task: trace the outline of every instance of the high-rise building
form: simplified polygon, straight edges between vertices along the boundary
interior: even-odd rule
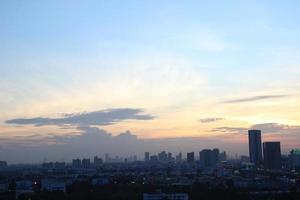
[[[105,162],[107,163],[111,161],[108,153],[106,153],[105,156]]]
[[[261,136],[261,131],[259,130],[250,130],[248,131],[249,147],[249,152],[250,162],[254,163],[254,164],[258,165],[262,163],[262,153]]]
[[[79,159],[73,159],[72,162],[72,167],[75,168],[81,168],[81,160]]]
[[[264,162],[264,167],[267,169],[280,169],[282,168],[281,155],[281,151],[280,142],[264,142],[263,144]]]
[[[97,156],[95,156],[94,159],[94,166],[101,166],[103,162],[102,158],[100,158]]]
[[[158,156],[157,155],[154,155],[150,156],[150,161],[153,162],[157,162],[158,160]]]
[[[182,161],[182,153],[181,152],[177,155],[176,156],[176,162],[179,163]]]
[[[220,160],[219,156],[220,152],[219,154],[219,149],[212,149],[214,150],[209,149],[205,149],[203,150],[199,153],[200,161],[201,165],[204,167],[209,168],[207,167],[212,167],[216,166],[216,165]]]
[[[299,170],[300,168],[300,150],[298,149],[295,149],[291,150],[291,151],[289,155],[289,164],[292,169],[294,169]]]
[[[169,162],[173,161],[173,157],[171,152],[168,152],[167,157],[167,158]]]
[[[219,161],[222,161],[220,162],[225,161],[227,160],[227,156],[225,151],[224,151],[220,153],[219,156]]]
[[[195,158],[194,160],[194,152],[188,152],[187,155],[187,162],[194,162]]]
[[[82,159],[82,167],[87,169],[90,168],[90,159],[85,158],[87,159]]]
[[[168,161],[167,160],[167,153],[164,151],[162,151],[162,152],[158,154],[158,160],[162,162]]]
[[[212,164],[215,165],[220,161],[220,155],[219,157],[220,152],[219,149],[216,148],[212,150]]]
[[[144,158],[145,162],[149,162],[150,160],[150,153],[149,152],[145,152],[145,160]]]

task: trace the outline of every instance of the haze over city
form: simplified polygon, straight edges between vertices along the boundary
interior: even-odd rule
[[[248,129],[262,130],[262,141],[280,141],[283,155],[294,148],[299,148],[300,134],[300,36],[300,2],[296,1],[245,1],[74,1],[28,1],[0,1],[0,158],[11,163],[40,163],[44,161],[68,161],[77,157],[89,157],[107,154],[125,156],[136,155],[142,159],[145,151],[156,153],[164,150],[176,153],[194,151],[198,153],[200,149],[217,147],[227,152],[228,156],[248,155]]]

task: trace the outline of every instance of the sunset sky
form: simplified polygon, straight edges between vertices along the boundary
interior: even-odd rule
[[[0,4],[0,148],[0,156],[11,162],[24,162],[17,154],[25,149],[45,149],[52,146],[75,142],[71,139],[66,141],[65,138],[80,138],[92,130],[94,135],[102,131],[114,138],[120,136],[137,137],[136,140],[165,142],[171,138],[178,140],[178,151],[189,151],[188,142],[193,138],[202,141],[214,141],[209,148],[218,146],[232,154],[248,154],[247,129],[256,128],[263,130],[263,141],[280,140],[284,153],[292,149],[300,146],[300,1],[295,0],[253,1],[193,1],[159,0],[113,1],[35,1],[2,0]],[[47,156],[48,150],[42,155],[33,156],[30,162],[36,162]],[[180,138],[185,139],[185,146],[180,147]],[[128,154],[144,150],[132,149]],[[169,146],[166,145],[158,148],[168,150]],[[58,159],[69,159],[67,154]],[[206,147],[205,143],[199,145],[199,149]]]

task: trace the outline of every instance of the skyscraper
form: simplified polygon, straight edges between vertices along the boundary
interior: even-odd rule
[[[251,162],[257,165],[262,163],[262,153],[261,136],[261,130],[250,130],[248,131],[249,147],[249,152],[250,162]]]
[[[281,169],[282,165],[281,158],[281,151],[280,142],[264,142],[263,144],[264,162],[264,167],[267,169]]]
[[[212,167],[214,167],[219,161],[219,149],[212,149],[214,150],[209,149],[205,149],[201,151],[200,152],[199,154],[200,158],[200,162],[202,166],[207,168]]]
[[[194,160],[194,152],[188,152],[187,155],[187,162],[194,162],[195,158]]]
[[[145,162],[149,162],[150,160],[150,153],[149,152],[145,152]]]

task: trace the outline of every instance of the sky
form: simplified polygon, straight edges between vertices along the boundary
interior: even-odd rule
[[[155,151],[165,150],[174,152],[199,151],[203,148],[218,147],[232,155],[248,154],[247,137],[247,130],[253,128],[261,129],[263,133],[263,141],[281,141],[282,150],[285,154],[293,148],[300,148],[300,38],[300,2],[296,0],[282,1],[278,0],[246,1],[237,0],[219,1],[140,0],[132,1],[82,1],[55,0],[43,1],[30,1],[5,0],[0,2],[0,157],[11,163],[40,162],[46,158],[50,160],[70,160],[72,156],[91,156],[108,152],[114,155],[121,154],[125,156],[135,154],[142,155],[144,151]]]

